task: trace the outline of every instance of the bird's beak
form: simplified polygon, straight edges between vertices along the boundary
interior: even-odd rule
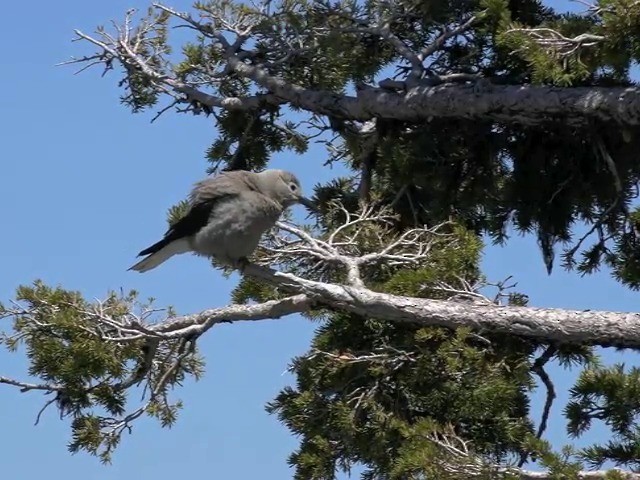
[[[300,197],[298,201],[301,204],[307,208],[311,211],[315,213],[319,212],[318,208],[313,201],[305,197]]]

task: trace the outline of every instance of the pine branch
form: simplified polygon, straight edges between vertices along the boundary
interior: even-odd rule
[[[64,63],[77,63],[85,66],[102,65],[109,71],[117,61],[125,67],[126,80],[144,78],[158,94],[185,103],[197,102],[204,107],[231,110],[252,110],[266,105],[275,106],[287,104],[312,114],[365,122],[376,118],[416,122],[435,118],[489,120],[505,123],[535,125],[553,118],[569,123],[585,125],[589,120],[611,121],[624,125],[640,125],[640,87],[584,87],[570,88],[524,85],[497,85],[477,75],[463,72],[449,72],[441,78],[415,79],[423,60],[444,47],[446,40],[469,29],[476,20],[476,16],[454,28],[447,30],[431,44],[415,52],[390,31],[387,23],[374,30],[413,64],[413,74],[399,80],[382,80],[378,86],[359,89],[355,96],[323,89],[306,87],[284,79],[276,65],[258,59],[258,52],[242,49],[242,45],[251,39],[255,21],[233,21],[216,14],[210,23],[197,22],[187,15],[157,4],[156,8],[204,36],[221,59],[220,70],[210,74],[204,84],[183,80],[173,73],[165,53],[156,52],[152,40],[138,36],[129,20],[119,27],[115,36],[101,30],[94,37],[77,30],[78,38],[97,47],[98,53]],[[230,97],[208,92],[207,88],[214,89],[231,73],[253,82],[252,94]],[[600,38],[595,36],[558,39],[574,48],[583,47]],[[301,48],[284,46],[281,58],[295,58]],[[165,24],[158,20],[156,24],[144,24],[147,32],[153,28],[165,29]],[[332,30],[325,28],[307,34],[319,36],[329,34]],[[167,68],[154,67],[151,58]],[[300,44],[309,40],[300,34]],[[261,18],[265,15],[254,13]]]

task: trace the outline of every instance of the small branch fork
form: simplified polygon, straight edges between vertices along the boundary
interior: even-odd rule
[[[115,61],[122,64],[127,75],[124,81],[129,81],[132,75],[141,74],[151,83],[158,92],[167,95],[172,99],[170,104],[161,110],[159,114],[182,103],[197,104],[211,108],[220,108],[232,110],[252,110],[268,104],[277,105],[285,102],[272,95],[259,93],[240,97],[231,97],[212,94],[201,88],[199,84],[214,88],[220,84],[230,71],[230,67],[222,62],[208,68],[202,75],[206,79],[202,82],[191,82],[182,80],[172,72],[173,66],[167,58],[167,51],[156,47],[159,34],[165,27],[166,21],[161,15],[140,20],[137,29],[132,26],[135,10],[129,10],[122,25],[114,24],[115,34],[99,28],[95,37],[75,29],[76,39],[86,41],[99,49],[99,53],[81,58],[74,58],[59,65],[78,64],[84,65],[77,73],[81,72],[92,66],[104,65],[103,75],[112,68]],[[255,19],[239,17],[233,24],[214,12],[209,13],[210,23],[196,21],[189,15],[157,3],[153,5],[158,11],[182,21],[182,25],[198,31],[211,41],[214,47],[221,51],[227,60],[240,52],[242,47],[255,23]],[[225,33],[235,34],[235,39],[232,43],[226,38]],[[196,111],[196,107],[180,111]],[[214,30],[216,25],[220,26],[222,30]]]
[[[260,263],[265,264],[295,263],[299,259],[314,259],[318,267],[327,266],[334,266],[345,269],[347,276],[347,285],[361,288],[365,285],[362,272],[369,265],[382,265],[393,268],[401,266],[416,265],[428,261],[434,242],[451,238],[443,232],[446,222],[431,228],[414,228],[397,235],[392,233],[395,216],[385,209],[377,211],[374,206],[364,205],[360,213],[355,215],[336,202],[336,211],[344,218],[344,222],[324,239],[316,238],[304,230],[281,222],[277,224],[278,231],[283,233],[270,236],[263,248],[268,253]],[[361,239],[366,236],[372,251],[364,251]]]
[[[543,383],[546,389],[546,398],[537,432],[536,437],[540,439],[546,430],[552,406],[556,396],[554,384],[544,367],[553,357],[557,352],[557,347],[553,345],[547,347],[544,351],[534,362],[531,369]],[[527,461],[529,454],[523,451],[519,462],[518,467],[522,467]]]
[[[535,361],[532,367],[532,371],[538,376],[545,386],[546,390],[547,390],[546,399],[536,437],[541,438],[546,429],[551,409],[553,402],[556,397],[555,389],[552,381],[544,367],[553,357],[558,350],[555,346],[548,346],[545,350]]]
[[[512,28],[505,33],[519,33],[524,34],[546,50],[553,53],[562,59],[577,53],[582,49],[596,46],[607,39],[603,36],[584,33],[571,38],[565,36],[557,31],[550,28]]]

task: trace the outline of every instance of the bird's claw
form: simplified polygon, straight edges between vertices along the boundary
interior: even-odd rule
[[[240,273],[244,273],[245,268],[249,265],[249,261],[245,256],[234,261],[234,267],[240,271]]]

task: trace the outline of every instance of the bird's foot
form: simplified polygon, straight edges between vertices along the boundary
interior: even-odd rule
[[[250,264],[249,260],[245,257],[241,257],[241,258],[234,260],[233,264],[234,268],[239,269],[240,273],[244,273],[245,268]]]

